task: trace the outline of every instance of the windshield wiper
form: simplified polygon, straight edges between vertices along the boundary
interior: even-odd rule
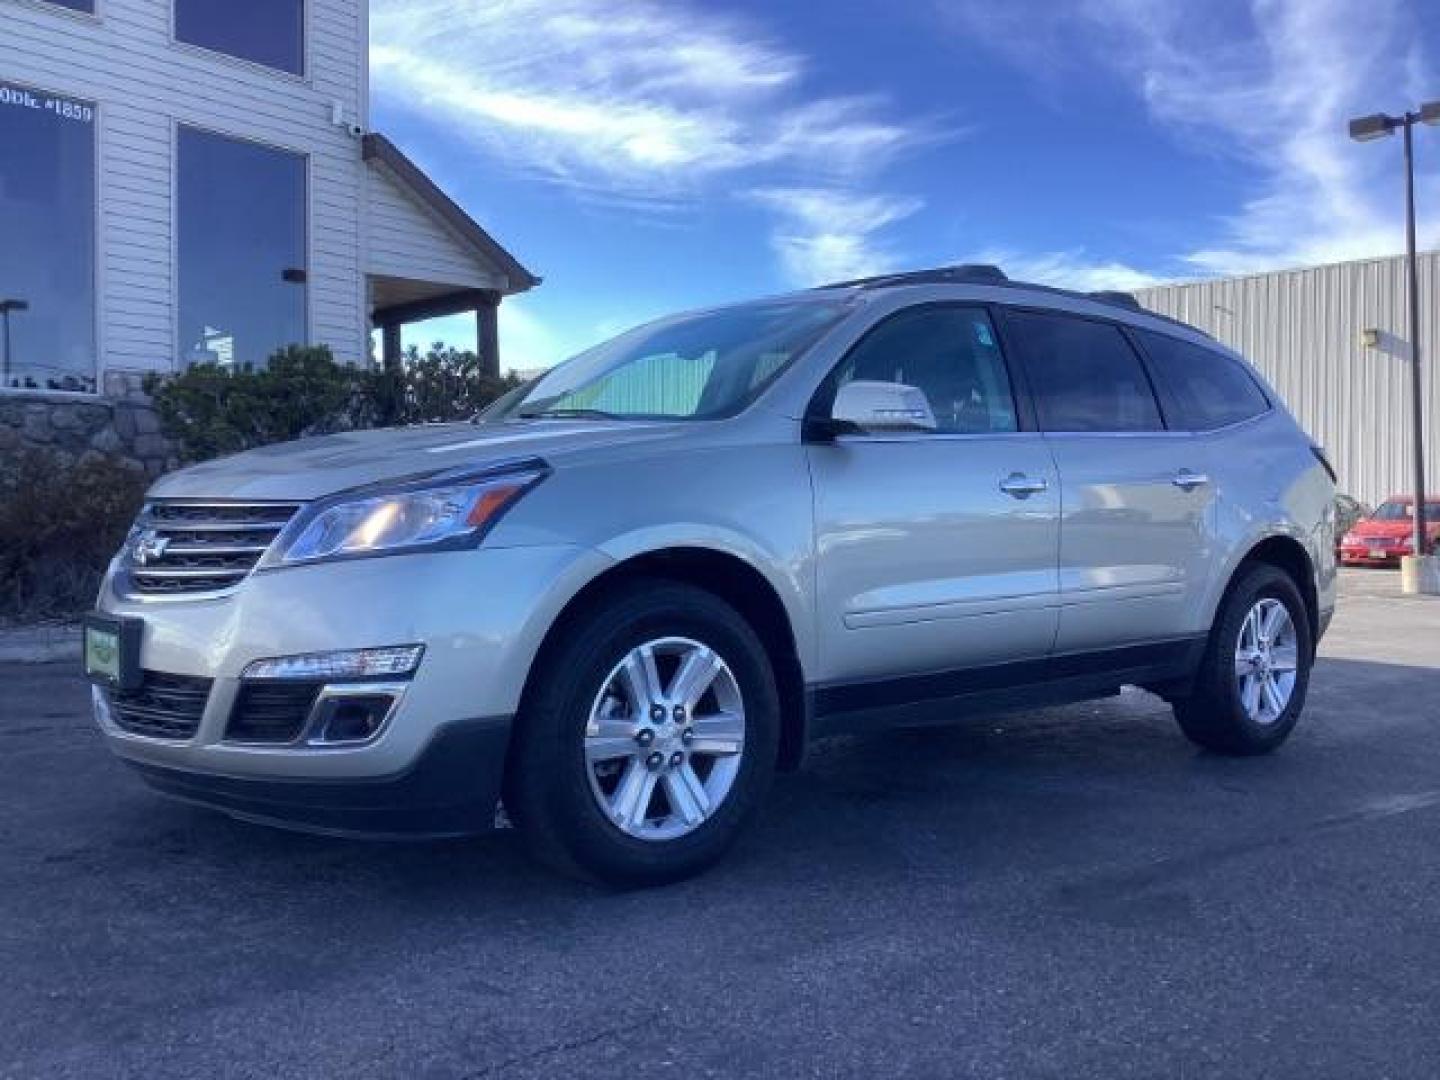
[[[550,418],[617,420],[621,418],[613,413],[591,408],[546,408],[522,411],[516,414],[518,418],[525,419]]]

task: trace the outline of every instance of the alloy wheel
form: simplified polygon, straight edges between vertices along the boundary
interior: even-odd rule
[[[1235,678],[1241,704],[1251,721],[1268,726],[1278,721],[1288,705],[1295,690],[1299,657],[1296,629],[1287,607],[1277,599],[1267,597],[1259,599],[1248,613],[1240,629],[1235,654]]]
[[[739,684],[725,660],[706,644],[688,638],[666,637],[645,642],[628,652],[608,674],[594,700],[585,728],[584,753],[590,788],[605,818],[627,835],[650,841],[672,840],[691,833],[714,815],[731,791],[740,768],[745,743],[745,711]]]

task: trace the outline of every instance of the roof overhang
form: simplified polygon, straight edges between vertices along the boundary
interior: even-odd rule
[[[362,142],[362,157],[364,161],[383,168],[417,200],[440,219],[460,240],[473,249],[480,258],[501,270],[507,279],[506,293],[511,294],[525,291],[539,284],[541,279],[529,271],[473,219],[388,138],[376,131],[364,135]]]

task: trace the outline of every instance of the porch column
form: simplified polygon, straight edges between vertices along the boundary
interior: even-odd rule
[[[395,320],[382,324],[382,365],[388,371],[394,371],[399,369],[402,363],[401,324]]]
[[[477,324],[477,354],[479,358],[481,373],[498,378],[501,374],[498,335],[498,310],[501,294],[493,291],[484,293],[475,309]]]

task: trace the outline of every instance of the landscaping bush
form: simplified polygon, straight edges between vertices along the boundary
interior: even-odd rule
[[[469,419],[497,398],[521,382],[513,372],[501,377],[492,376],[482,372],[479,357],[473,352],[457,350],[436,342],[425,355],[413,346],[406,351],[401,368],[396,371],[377,371],[371,376],[369,390],[372,412],[368,418],[377,426],[449,421]]]
[[[260,369],[200,364],[174,375],[150,375],[143,386],[154,402],[164,434],[172,439],[183,461],[192,462],[313,434],[321,434],[356,426],[352,418],[367,411],[368,372],[336,363],[327,347],[290,347],[275,354],[267,366]]]
[[[151,375],[143,386],[153,400],[165,435],[173,440],[183,461],[192,462],[303,436],[372,427],[467,419],[519,382],[513,374],[498,379],[482,373],[477,355],[436,344],[424,355],[412,346],[397,372],[338,364],[326,347],[291,347],[274,355],[265,368],[231,368],[202,363],[175,375]]]
[[[91,451],[78,459],[60,451],[25,448],[0,455],[0,620],[30,620],[68,616],[92,606],[103,570],[120,545],[141,504],[147,481],[143,473]]]

